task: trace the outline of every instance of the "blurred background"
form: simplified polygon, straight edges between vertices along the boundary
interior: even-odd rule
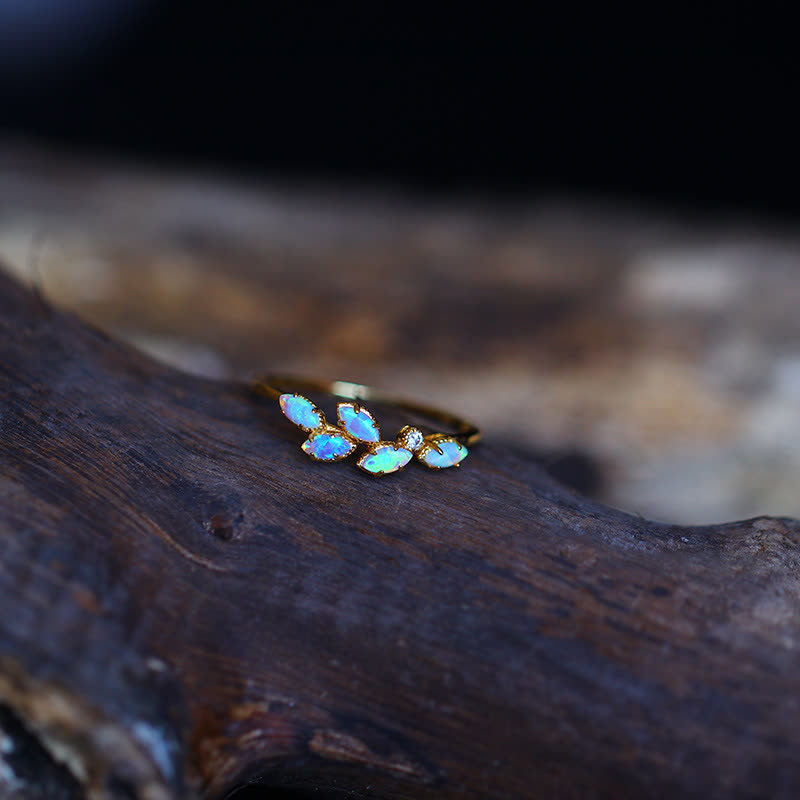
[[[37,283],[49,298],[170,363],[208,378],[238,378],[264,367],[376,383],[469,415],[486,429],[489,441],[534,455],[555,476],[579,490],[636,513],[675,522],[714,522],[764,513],[800,516],[800,248],[796,106],[798,69],[794,29],[780,9],[717,3],[612,8],[587,3],[534,5],[523,19],[493,6],[472,17],[464,7],[383,7],[134,0],[0,0],[0,261],[23,281]]]

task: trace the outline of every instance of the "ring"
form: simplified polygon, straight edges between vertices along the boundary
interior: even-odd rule
[[[342,381],[322,381],[285,376],[267,375],[252,379],[251,388],[255,393],[278,400],[283,414],[294,424],[310,435],[300,447],[313,459],[325,462],[339,461],[349,456],[361,444],[365,448],[356,465],[371,475],[384,475],[400,471],[416,456],[421,463],[434,470],[458,466],[468,454],[467,445],[472,446],[481,438],[480,430],[473,424],[457,416],[438,409],[402,399],[364,385]],[[361,405],[361,401],[369,401],[392,406],[449,427],[454,432],[425,434],[416,426],[406,425],[400,430],[395,441],[382,440],[378,423],[372,413]],[[320,409],[300,392],[313,392],[329,394],[345,399],[337,404],[337,425],[329,423]]]

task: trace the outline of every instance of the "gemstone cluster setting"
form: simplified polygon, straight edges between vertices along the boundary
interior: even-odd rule
[[[379,426],[372,413],[355,401],[341,402],[337,405],[337,426],[327,422],[324,414],[308,399],[297,393],[280,394],[279,403],[284,415],[294,424],[309,434],[301,446],[302,450],[313,459],[323,462],[339,461],[353,453],[360,444],[365,449],[356,465],[367,474],[378,476],[400,472],[416,455],[419,462],[432,469],[443,469],[459,465],[467,455],[467,448],[453,436],[442,434],[425,435],[417,427],[405,426],[399,431],[396,441],[382,441]]]

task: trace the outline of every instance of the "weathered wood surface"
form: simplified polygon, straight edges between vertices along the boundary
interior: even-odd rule
[[[417,468],[377,481],[348,465],[313,465],[300,450],[298,435],[274,406],[253,399],[241,383],[196,378],[158,364],[2,277],[0,295],[0,696],[8,711],[68,766],[88,797],[217,798],[247,779],[359,797],[420,798],[795,798],[800,790],[800,575],[800,523],[764,518],[708,527],[676,527],[633,517],[572,494],[550,481],[533,461],[488,440],[458,470],[432,474]],[[15,773],[7,752],[0,754],[0,781]]]
[[[434,198],[384,188],[295,185],[257,174],[238,180],[208,171],[145,168],[0,143],[0,255],[25,282],[40,282],[47,297],[119,337],[199,375],[230,378],[265,369],[339,376],[426,398],[478,419],[493,440],[539,454],[549,468],[577,465],[565,477],[608,504],[664,521],[697,524],[767,514],[800,516],[800,314],[800,239],[796,231],[740,219],[680,218],[659,211],[585,200],[492,202],[485,198]]]

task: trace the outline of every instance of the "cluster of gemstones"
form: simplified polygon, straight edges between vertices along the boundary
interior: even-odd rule
[[[366,449],[356,464],[363,470],[374,475],[383,475],[399,471],[406,466],[415,454],[420,462],[433,469],[442,469],[458,465],[468,454],[467,448],[456,439],[445,434],[433,434],[426,436],[417,428],[408,425],[402,428],[395,442],[381,440],[379,427],[371,413],[355,402],[340,402],[337,407],[338,426],[327,422],[323,413],[308,399],[296,393],[288,393],[280,396],[280,407],[289,420],[309,434],[308,438],[302,445],[303,451],[316,460],[330,462],[346,458],[362,443]]]

